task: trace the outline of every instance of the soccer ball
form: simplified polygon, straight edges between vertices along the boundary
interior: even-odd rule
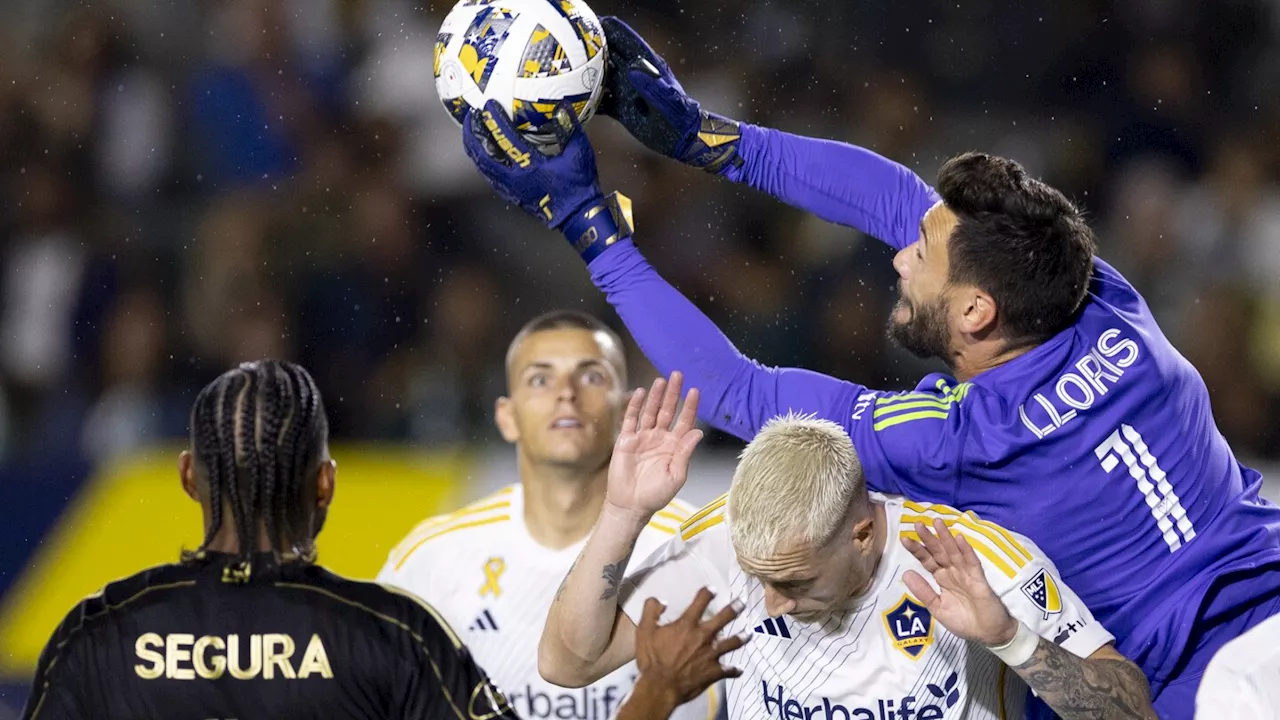
[[[434,48],[434,75],[438,94],[450,115],[460,124],[471,107],[479,107],[491,99],[500,103],[520,133],[534,142],[545,146],[556,142],[550,119],[558,101],[569,101],[583,124],[593,115],[601,97],[607,48],[603,29],[593,11],[582,0],[459,0],[441,25]]]

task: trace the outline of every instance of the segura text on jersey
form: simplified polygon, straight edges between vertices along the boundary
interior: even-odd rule
[[[162,636],[156,633],[145,633],[136,639],[135,651],[140,663],[134,666],[135,673],[145,681],[162,677],[179,680],[217,680],[226,675],[238,680],[262,679],[266,680],[319,678],[332,680],[334,676],[323,641],[317,633],[311,636],[299,658],[294,658],[301,644],[289,635],[278,633],[245,635],[246,654],[239,635],[197,637],[193,634],[173,633]]]

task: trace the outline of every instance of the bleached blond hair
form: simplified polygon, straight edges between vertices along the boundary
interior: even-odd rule
[[[789,413],[770,420],[740,454],[727,501],[727,509],[733,546],[741,556],[758,559],[770,558],[798,543],[820,547],[826,544],[841,526],[854,502],[866,503],[866,488],[861,466],[850,438],[837,423],[812,416]]]

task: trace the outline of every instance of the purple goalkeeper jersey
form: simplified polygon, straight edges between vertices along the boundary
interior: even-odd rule
[[[1063,578],[1117,639],[1117,649],[1143,667],[1155,693],[1186,666],[1204,629],[1276,596],[1279,573],[1257,575],[1270,564],[1280,567],[1280,509],[1259,497],[1260,474],[1238,462],[1213,421],[1207,388],[1195,369],[1168,342],[1139,293],[1112,267],[1096,258],[1087,303],[1072,326],[1024,355],[962,383],[944,374],[927,375],[912,392],[885,391],[799,369],[765,367],[741,355],[715,325],[659,276],[628,240],[593,260],[589,270],[649,358],[663,374],[679,369],[702,392],[701,419],[748,441],[769,418],[790,411],[813,413],[841,424],[851,436],[871,489],[957,506],[1033,539],[1056,564]],[[837,223],[856,227],[900,249],[916,240],[920,219],[939,197],[911,171],[863,149],[744,125],[740,150],[746,162],[730,176]],[[1040,594],[1048,614],[1059,611]],[[1064,640],[1076,628],[1060,628]]]

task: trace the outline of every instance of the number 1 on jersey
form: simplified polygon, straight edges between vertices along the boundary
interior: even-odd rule
[[[1123,424],[1094,450],[1104,470],[1109,473],[1122,461],[1127,467],[1129,475],[1135,480],[1171,553],[1196,536],[1193,525],[1168,479],[1139,432],[1129,425]]]

